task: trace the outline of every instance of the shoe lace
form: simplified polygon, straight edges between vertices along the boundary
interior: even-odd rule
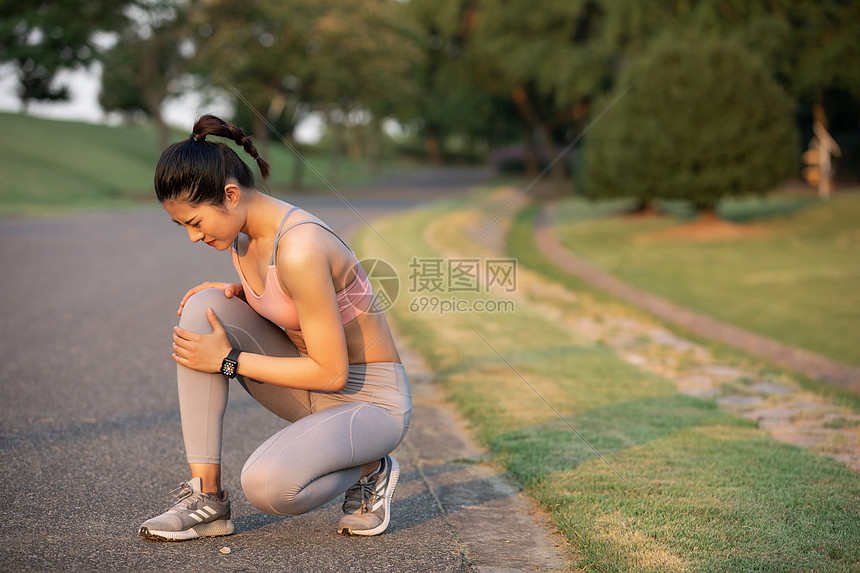
[[[199,496],[194,496],[195,492],[188,482],[184,482],[178,487],[170,492],[174,497],[175,501],[172,507],[167,511],[180,511],[188,508],[192,501],[196,501]]]
[[[356,484],[347,490],[343,507],[346,512],[351,502],[359,504],[358,511],[362,514],[367,513],[368,507],[368,503],[374,500],[376,496],[375,487],[375,480],[368,476],[360,479]]]

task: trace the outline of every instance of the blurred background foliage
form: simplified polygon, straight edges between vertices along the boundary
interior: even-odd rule
[[[214,94],[233,103],[233,120],[252,129],[265,155],[269,142],[302,148],[295,136],[296,125],[313,115],[325,124],[321,145],[329,156],[329,176],[336,181],[343,159],[363,158],[374,171],[393,153],[439,164],[488,161],[501,171],[521,172],[532,178],[546,168],[557,191],[580,187],[590,196],[626,194],[644,199],[685,197],[697,208],[711,208],[724,195],[759,193],[801,173],[801,153],[812,137],[813,120],[820,120],[843,150],[835,172],[844,182],[860,179],[860,3],[850,0],[531,0],[104,0],[51,0],[28,2],[0,0],[0,61],[16,69],[23,110],[32,101],[68,98],[68,89],[56,78],[59,71],[103,62],[101,107],[156,126],[161,149],[171,137],[162,113],[166,102],[190,92]],[[289,180],[293,189],[302,186],[304,165],[296,158]]]
[[[625,90],[613,96],[616,101],[610,120],[597,123],[591,131],[584,161],[583,183],[588,195],[599,198],[634,197],[639,200],[638,211],[652,210],[655,199],[685,199],[699,211],[714,211],[720,199],[727,196],[763,193],[794,174],[799,146],[790,99],[755,58],[735,40],[680,31],[654,43],[628,68],[621,72],[618,84]],[[607,97],[598,107],[608,107],[610,103]]]

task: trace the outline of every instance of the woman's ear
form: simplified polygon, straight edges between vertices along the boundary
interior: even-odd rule
[[[225,204],[235,208],[238,204],[241,197],[242,192],[240,187],[236,183],[230,182],[225,185]]]

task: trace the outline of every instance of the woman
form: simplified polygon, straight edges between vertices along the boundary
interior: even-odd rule
[[[391,500],[399,475],[398,463],[389,453],[403,440],[410,420],[411,400],[407,377],[383,314],[370,312],[373,295],[367,276],[346,244],[326,225],[305,211],[257,191],[250,169],[227,144],[206,140],[210,135],[228,138],[244,148],[256,161],[265,180],[270,169],[242,130],[208,114],[197,121],[189,138],[165,149],[156,167],[155,188],[159,201],[176,223],[186,228],[192,243],[202,241],[220,251],[230,250],[240,284],[204,283],[188,291],[179,305],[180,322],[173,335],[173,357],[176,361],[182,430],[192,479],[182,484],[179,501],[162,514],[141,524],[140,535],[156,540],[180,540],[231,534],[230,500],[221,487],[221,432],[230,381],[233,376],[254,399],[290,424],[262,444],[247,460],[240,478],[247,500],[263,512],[286,515],[302,514],[346,492],[338,531],[343,534],[377,535],[389,525]]]

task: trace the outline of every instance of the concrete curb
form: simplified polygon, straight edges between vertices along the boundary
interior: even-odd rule
[[[572,561],[566,550],[567,541],[553,527],[544,511],[504,475],[503,471],[491,463],[488,452],[477,447],[469,438],[465,423],[443,399],[441,390],[433,379],[433,375],[418,355],[404,344],[398,336],[398,349],[410,376],[413,396],[413,422],[404,444],[394,454],[406,458],[417,470],[460,546],[462,556],[475,570],[485,573],[541,572],[570,570]]]

